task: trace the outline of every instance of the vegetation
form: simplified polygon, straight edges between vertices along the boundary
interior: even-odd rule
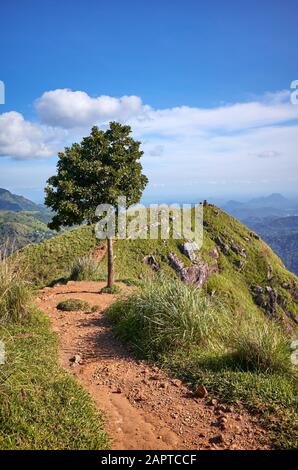
[[[32,292],[27,282],[23,278],[18,258],[16,256],[14,259],[6,257],[5,251],[0,253],[0,324],[7,324],[11,322],[21,321],[29,316],[32,305]]]
[[[97,221],[96,209],[101,204],[110,204],[116,212],[118,208],[118,198],[125,195],[127,207],[138,202],[148,181],[146,176],[142,174],[142,167],[139,161],[143,153],[140,149],[140,142],[136,141],[130,136],[131,128],[112,121],[109,128],[105,131],[100,130],[95,125],[92,129],[90,136],[84,138],[80,144],[74,144],[58,154],[57,175],[50,178],[46,190],[47,195],[45,201],[46,205],[56,213],[48,227],[59,230],[61,226],[73,226],[86,221],[90,223]],[[108,287],[112,288],[114,280],[114,266],[112,238],[114,234],[109,233],[110,227],[108,227],[107,234],[108,258]]]
[[[23,279],[24,271],[20,267],[18,258],[15,256],[8,259],[4,255],[0,260],[0,339],[4,345],[5,361],[0,367],[0,449],[105,449],[108,444],[107,436],[103,430],[103,420],[89,396],[58,364],[57,342],[56,335],[50,330],[50,322],[41,312],[33,310],[32,301],[32,293],[27,282]]]
[[[88,302],[80,300],[81,299],[68,299],[58,303],[56,308],[59,310],[66,311],[89,311],[92,309],[91,308]]]
[[[72,265],[71,270],[70,279],[76,281],[91,280],[96,281],[100,279],[100,272],[99,263],[95,260],[91,254],[78,258]]]
[[[0,370],[0,449],[44,449],[105,449],[108,445],[108,440],[103,428],[103,420],[88,394],[80,387],[72,376],[66,372],[58,365],[57,342],[55,334],[51,331],[49,322],[41,312],[34,312],[27,321],[14,323],[0,329],[0,338],[5,343],[6,361]]]
[[[131,343],[141,357],[156,361],[167,370],[175,374],[194,387],[204,383],[210,393],[215,395],[225,402],[237,404],[239,399],[248,407],[259,414],[271,431],[276,447],[291,448],[297,446],[297,433],[298,425],[297,408],[298,402],[297,391],[297,373],[290,361],[290,342],[278,325],[270,321],[260,312],[256,315],[231,313],[228,308],[214,299],[209,299],[201,292],[176,280],[162,279],[148,282],[126,299],[119,300],[108,308],[107,313],[114,324],[115,330],[120,338]]]
[[[10,251],[16,250],[30,243],[39,243],[55,235],[53,231],[49,230],[46,224],[39,217],[40,213],[32,212],[20,212],[0,211],[0,247],[6,245],[9,240],[10,244]]]
[[[121,291],[120,287],[114,284],[112,285],[114,286],[110,287],[107,286],[101,289],[101,293],[113,294],[117,294],[121,292]]]
[[[27,274],[27,278],[37,287],[48,285],[64,278],[69,278],[72,265],[77,259],[90,253],[96,248],[96,239],[94,235],[94,228],[91,226],[83,226],[78,229],[74,229],[59,235],[43,243],[36,245],[29,245],[21,250],[20,255],[22,258],[22,264],[28,267]]]

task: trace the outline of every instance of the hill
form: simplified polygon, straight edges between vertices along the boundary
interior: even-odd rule
[[[256,314],[261,312],[271,318],[282,320],[288,328],[298,323],[297,286],[297,277],[288,271],[278,256],[253,232],[234,218],[212,205],[207,205],[204,209],[204,240],[202,249],[196,253],[195,269],[192,270],[192,275],[206,278],[201,282],[204,292],[225,302],[232,311],[249,311]],[[120,280],[129,280],[136,282],[162,274],[168,277],[178,277],[182,275],[174,260],[184,263],[185,270],[193,264],[181,251],[182,240],[168,239],[170,240],[116,240],[114,244],[116,277]],[[91,226],[85,226],[57,236],[41,244],[27,246],[22,251],[25,261],[29,266],[30,279],[38,286],[45,286],[62,277],[67,278],[70,273],[71,264],[80,257],[94,251],[97,243]],[[100,263],[98,278],[106,277],[106,263],[104,258]]]
[[[37,204],[21,196],[16,195],[5,189],[0,188],[0,247],[8,241],[12,245],[13,249],[18,249],[30,243],[39,243],[55,235],[56,233],[48,229],[47,224],[51,219],[51,211],[41,204]]]
[[[298,216],[288,216],[290,217],[274,218],[267,218],[263,219],[253,218],[248,219],[244,222],[260,235],[282,259],[288,269],[297,275],[298,273]]]
[[[0,210],[5,210],[17,212],[22,211],[32,211],[39,212],[45,210],[44,206],[35,203],[29,200],[22,196],[16,195],[5,189],[0,188]]]

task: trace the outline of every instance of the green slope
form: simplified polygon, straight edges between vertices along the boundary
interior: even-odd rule
[[[294,320],[298,315],[297,292],[297,277],[286,269],[278,256],[274,254],[267,244],[261,240],[240,222],[214,206],[210,205],[204,207],[204,239],[202,248],[197,254],[197,259],[206,261],[210,265],[218,264],[218,273],[211,275],[204,287],[205,292],[223,300],[234,311],[241,311],[250,310],[268,313],[270,301],[268,290],[274,291],[278,297],[273,317],[280,318],[287,324],[294,324]],[[97,243],[91,226],[84,226],[60,235],[39,245],[32,245],[24,248],[23,253],[26,260],[31,278],[37,285],[46,285],[59,278],[68,276],[71,264],[78,258],[93,251]],[[150,266],[143,262],[144,257],[150,254],[154,256],[164,274],[172,277],[176,275],[175,271],[168,265],[168,254],[174,252],[187,266],[192,263],[180,252],[179,247],[182,241],[171,239],[169,240],[116,240],[114,244],[116,278],[138,280],[159,275]],[[224,253],[215,241],[218,236],[229,247],[228,254]],[[103,259],[100,266],[101,277],[106,277],[106,260]],[[230,247],[234,245],[239,249],[245,249],[246,258],[236,253]],[[212,253],[215,247],[219,256],[215,261]]]

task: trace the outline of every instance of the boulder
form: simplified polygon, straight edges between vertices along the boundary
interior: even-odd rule
[[[158,263],[153,255],[148,255],[143,258],[143,262],[149,265],[154,271],[158,271],[160,268],[160,267],[159,263]]]
[[[196,255],[195,251],[199,249],[199,247],[197,243],[195,242],[188,242],[181,244],[179,247],[180,251],[186,256],[193,262],[196,260]]]

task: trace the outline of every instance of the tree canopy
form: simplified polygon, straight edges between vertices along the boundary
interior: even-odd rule
[[[85,221],[91,223],[96,221],[95,211],[97,206],[104,203],[113,205],[116,209],[118,196],[126,196],[127,207],[138,202],[148,182],[147,178],[142,172],[142,166],[139,160],[144,153],[140,149],[140,142],[135,140],[131,136],[131,130],[130,126],[111,121],[108,129],[104,131],[95,126],[91,129],[91,134],[83,139],[81,143],[75,143],[58,154],[57,174],[49,178],[45,189],[46,193],[45,203],[56,212],[48,227],[58,230],[62,226],[70,226],[79,224]]]

